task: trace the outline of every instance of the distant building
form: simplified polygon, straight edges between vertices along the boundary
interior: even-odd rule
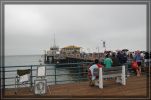
[[[53,47],[51,47],[50,50],[47,51],[47,54],[50,56],[55,56],[59,51],[59,47],[55,46]]]
[[[69,46],[67,46],[63,48],[60,50],[60,54],[67,56],[69,56],[80,57],[80,48],[82,48],[77,46],[71,45]]]

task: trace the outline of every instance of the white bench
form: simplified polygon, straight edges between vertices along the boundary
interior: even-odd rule
[[[100,68],[98,69],[99,79],[96,79],[95,81],[95,85],[102,89],[103,87],[103,79],[108,78],[116,78],[116,83],[121,83],[122,85],[126,85],[126,77],[125,70],[125,66],[123,65],[124,66],[119,66],[108,68],[104,68],[106,67]]]

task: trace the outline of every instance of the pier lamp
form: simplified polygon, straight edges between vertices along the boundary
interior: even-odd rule
[[[103,45],[103,47],[105,50],[103,51],[106,51],[106,42],[103,40],[101,40]]]

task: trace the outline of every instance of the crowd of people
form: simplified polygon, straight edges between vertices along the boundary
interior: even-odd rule
[[[134,52],[131,52],[127,51],[129,50],[125,51],[120,50],[116,52],[109,51],[111,52],[105,52],[103,57],[99,58],[101,59],[96,59],[94,64],[91,67],[90,65],[89,71],[89,75],[91,72],[92,78],[91,76],[92,80],[91,78],[92,82],[95,78],[93,75],[93,69],[98,67],[99,69],[98,64],[100,64],[99,66],[108,68],[124,65],[128,66],[130,68],[136,72],[136,75],[139,76],[141,75],[141,70],[143,67],[144,71],[146,71],[148,74],[148,70],[146,69],[149,69],[151,60],[150,57],[151,57],[151,53],[147,52],[140,51],[138,50]]]
[[[102,59],[100,60],[101,64],[105,66],[107,68],[118,66],[123,65],[127,65],[131,67],[132,69],[136,71],[138,77],[139,76],[140,76],[141,71],[142,67],[143,67],[145,71],[145,67],[149,67],[149,61],[150,63],[149,55],[149,53],[151,57],[151,53],[147,52],[145,52],[137,50],[138,51],[133,52],[125,51],[109,52],[106,53],[104,59]]]

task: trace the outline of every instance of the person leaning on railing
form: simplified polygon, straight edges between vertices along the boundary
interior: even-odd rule
[[[119,61],[120,65],[125,65],[125,64],[127,61],[127,56],[125,52],[121,51],[120,50],[117,54],[117,57]]]
[[[107,54],[104,60],[105,69],[106,68],[111,68],[111,67],[113,63],[112,59],[109,57],[109,54]]]
[[[113,63],[112,66],[115,67],[120,65],[119,60],[116,56],[114,52],[111,57]]]
[[[141,57],[140,52],[138,49],[135,53],[135,54],[134,58],[137,63],[138,67],[140,68],[140,72],[141,72],[142,62],[143,58]]]
[[[94,70],[94,69],[99,68],[103,67],[101,66],[103,65],[99,64],[99,60],[97,59],[96,58],[93,65],[89,67],[88,71],[89,85],[90,86],[94,86],[95,82],[94,84],[96,78],[100,77],[98,76],[96,76],[94,72],[93,74]]]
[[[135,71],[136,71],[137,76],[140,76],[141,74],[141,69],[138,65],[138,64],[134,58],[131,64],[132,69]]]

